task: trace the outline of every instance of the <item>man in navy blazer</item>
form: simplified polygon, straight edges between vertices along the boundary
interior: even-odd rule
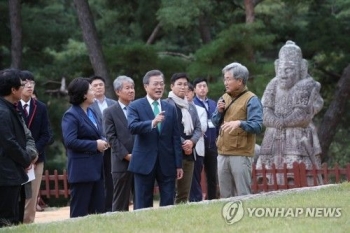
[[[165,101],[161,100],[164,90],[164,76],[162,72],[158,70],[152,70],[147,72],[143,79],[144,87],[147,93],[146,97],[136,100],[129,105],[128,120],[128,124],[130,132],[136,135],[131,159],[128,170],[134,173],[135,190],[134,205],[134,209],[139,209],[153,206],[153,192],[155,180],[158,184],[160,193],[160,206],[173,205],[175,196],[175,183],[176,179],[181,179],[183,175],[182,164],[182,147],[178,122],[176,108]]]
[[[105,96],[105,78],[95,75],[90,77],[90,81],[95,97],[95,101],[90,107],[95,113],[97,117],[98,122],[102,125],[103,115],[103,111],[108,107],[118,102]],[[104,153],[103,159],[104,161],[104,182],[106,198],[105,201],[107,202],[105,203],[106,213],[112,210],[113,183],[112,179],[111,170],[111,150],[109,147]],[[102,131],[102,135],[105,139],[106,137],[104,130]]]
[[[47,109],[45,104],[33,98],[32,97],[34,90],[35,86],[35,82],[33,74],[29,71],[25,70],[21,72],[21,79],[25,84],[21,95],[21,99],[18,105],[18,108],[21,112],[25,122],[33,137],[35,141],[35,145],[37,150],[39,154],[39,157],[34,166],[35,178],[30,184],[31,186],[31,197],[26,199],[25,204],[24,216],[23,223],[33,223],[35,218],[37,202],[37,198],[39,193],[44,167],[44,163],[46,159],[45,153],[45,149],[49,142],[51,137],[49,130],[49,119]]]

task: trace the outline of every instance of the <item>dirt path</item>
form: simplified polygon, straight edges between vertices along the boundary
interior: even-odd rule
[[[69,219],[69,214],[70,210],[68,205],[67,207],[57,208],[53,207],[45,208],[45,210],[41,212],[37,212],[36,215],[35,219],[35,223],[40,223],[56,221],[62,220]]]
[[[45,208],[45,210],[41,212],[37,212],[36,215],[35,219],[35,223],[42,223],[56,221],[60,221],[64,220],[69,219],[70,211],[70,209],[68,205],[67,207],[63,207],[59,208],[55,207],[51,207]],[[158,201],[154,201],[154,206],[156,209],[159,205]],[[133,206],[131,205],[130,204],[129,210],[131,211],[133,210]]]

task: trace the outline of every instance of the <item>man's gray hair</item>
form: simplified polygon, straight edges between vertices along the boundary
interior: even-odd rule
[[[115,91],[119,91],[123,88],[123,84],[124,82],[128,82],[134,85],[134,81],[130,77],[123,75],[122,76],[118,76],[114,81],[113,83],[114,89]]]
[[[222,73],[224,74],[227,72],[231,72],[232,75],[234,79],[242,79],[243,84],[246,85],[247,81],[249,77],[249,72],[247,68],[241,64],[236,62],[235,62],[228,65],[223,68]]]

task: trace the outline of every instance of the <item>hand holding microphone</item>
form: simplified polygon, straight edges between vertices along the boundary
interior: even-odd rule
[[[165,119],[165,111],[161,111],[158,115],[156,115],[152,122],[153,127],[155,127]]]
[[[225,99],[224,101],[223,97],[219,97],[221,98],[218,100],[217,106],[218,112],[222,113],[223,111],[224,113],[225,105]]]

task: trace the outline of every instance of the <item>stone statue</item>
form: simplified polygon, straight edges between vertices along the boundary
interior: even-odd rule
[[[301,50],[293,41],[287,41],[285,45],[279,50],[279,58],[275,62],[275,67],[276,77],[271,80],[266,88],[262,98],[263,112],[263,123],[266,129],[260,150],[260,155],[256,167],[261,169],[263,163],[268,170],[274,162],[277,168],[282,168],[285,162],[290,169],[295,161],[305,163],[307,169],[312,168],[313,163],[318,169],[321,164],[320,154],[321,149],[315,126],[312,121],[313,117],[323,108],[323,100],[319,93],[321,85],[308,74],[307,61],[303,59]],[[288,174],[288,184],[294,183],[294,179],[292,174]],[[277,184],[284,184],[283,176],[277,176]],[[313,185],[313,178],[308,178],[309,185]],[[268,179],[269,183],[273,182],[270,175]],[[322,180],[318,179],[320,185]]]

